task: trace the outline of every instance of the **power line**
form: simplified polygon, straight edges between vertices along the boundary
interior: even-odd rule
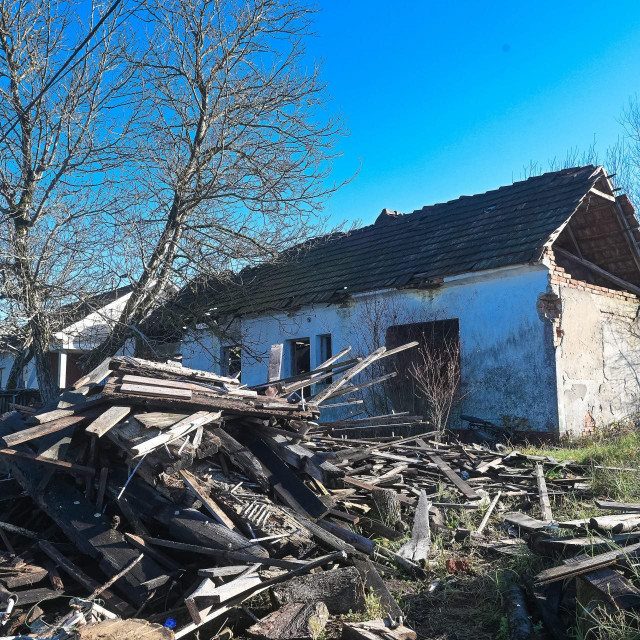
[[[28,111],[41,100],[47,90],[51,88],[59,78],[63,76],[66,69],[77,55],[92,38],[108,18],[122,2],[122,0],[115,0],[107,11],[100,19],[83,40],[74,50],[69,57],[53,76],[48,81],[37,96],[22,110]],[[4,133],[0,139],[0,143],[4,142],[8,136],[15,128],[19,121],[17,117],[10,128]]]

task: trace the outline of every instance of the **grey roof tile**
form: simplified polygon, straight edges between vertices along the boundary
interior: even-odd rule
[[[202,284],[184,295],[207,295],[220,313],[245,314],[279,310],[313,301],[329,302],[344,294],[406,285],[417,273],[426,279],[537,261],[549,236],[572,215],[586,194],[602,175],[601,169],[590,165],[548,173],[480,194],[424,207],[409,214],[381,213],[374,224],[346,233],[335,233],[308,242],[287,252],[293,257],[279,262],[246,269],[239,274],[242,285]]]

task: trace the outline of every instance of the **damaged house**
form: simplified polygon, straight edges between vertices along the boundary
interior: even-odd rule
[[[629,197],[617,194],[603,167],[586,166],[551,172],[484,193],[430,206],[405,214],[384,209],[373,224],[350,232],[331,234],[291,250],[275,263],[243,270],[238,284],[193,284],[177,297],[181,308],[205,306],[207,312],[191,317],[181,347],[184,365],[240,377],[249,386],[266,382],[271,345],[284,344],[281,377],[308,372],[348,345],[376,348],[381,343],[393,346],[419,331],[454,345],[460,368],[462,396],[451,426],[463,426],[459,416],[465,414],[552,435],[573,434],[635,414],[639,400],[640,329],[637,316],[640,291],[640,232]],[[342,406],[336,414],[354,409]]]
[[[55,329],[51,346],[48,355],[48,362],[51,373],[59,388],[63,389],[72,384],[83,375],[81,361],[83,356],[97,346],[106,336],[120,316],[123,308],[131,293],[131,286],[122,286],[91,297],[81,302],[64,306],[51,320]],[[14,349],[6,349],[0,352],[0,390],[5,388],[18,348],[17,344]],[[30,358],[23,370],[18,382],[18,389],[37,389],[38,385],[34,361]],[[129,343],[121,353],[133,352],[133,345]]]

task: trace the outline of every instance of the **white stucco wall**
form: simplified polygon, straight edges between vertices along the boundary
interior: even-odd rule
[[[460,329],[462,377],[466,393],[460,412],[496,421],[503,415],[526,419],[530,429],[555,431],[557,424],[555,365],[550,322],[541,318],[536,307],[538,296],[548,290],[548,270],[540,264],[494,270],[447,279],[442,287],[430,291],[402,290],[376,294],[376,299],[386,299],[397,314],[396,321],[388,324],[458,318]],[[243,318],[239,333],[242,337],[238,339],[251,353],[243,353],[242,380],[248,386],[266,381],[269,351],[272,344],[296,338],[310,337],[311,365],[316,367],[320,362],[318,335],[331,334],[333,354],[348,345],[360,344],[367,324],[358,321],[374,294],[360,295],[344,306],[307,307],[295,313]],[[183,346],[183,363],[187,366],[218,371],[222,344],[205,330],[187,337]],[[283,376],[289,373],[289,351],[285,349]]]
[[[558,394],[560,413],[560,433],[574,435],[580,433],[587,426],[603,426],[639,413],[640,403],[640,328],[637,302],[625,301],[584,290],[561,286],[555,288],[561,302],[560,327],[562,334],[557,350]]]

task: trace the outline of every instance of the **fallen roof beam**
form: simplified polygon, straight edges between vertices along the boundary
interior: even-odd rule
[[[591,270],[621,287],[630,292],[640,295],[640,287],[614,275],[589,261],[579,257],[559,247],[554,246],[553,251],[569,259],[574,261]]]

